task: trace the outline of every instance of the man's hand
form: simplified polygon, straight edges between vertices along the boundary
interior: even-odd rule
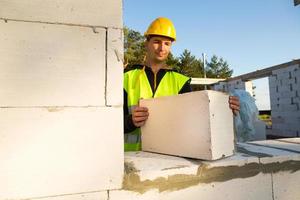
[[[141,107],[137,106],[133,108],[132,113],[132,119],[133,123],[136,127],[140,127],[143,126],[148,118],[149,115],[148,108],[144,107]]]
[[[239,98],[236,96],[229,96],[229,106],[232,110],[234,115],[237,115],[239,113],[240,109],[240,105]]]

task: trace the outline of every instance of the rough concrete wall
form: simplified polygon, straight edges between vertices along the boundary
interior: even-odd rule
[[[289,137],[300,136],[300,65],[293,65],[286,68],[275,70],[272,72],[272,76],[269,77],[269,82],[270,96],[272,115],[272,133],[273,135]]]
[[[247,81],[245,82],[241,80],[232,80],[234,81],[223,82],[219,82],[219,83],[214,85],[213,88],[214,90],[228,92],[237,89],[245,90],[250,93],[251,96],[254,96],[253,86],[252,81]]]
[[[116,189],[121,187],[123,172],[123,164],[122,73],[123,40],[122,27],[122,1],[95,0],[91,1],[77,0],[70,1],[46,0],[19,1],[15,0],[0,0],[0,118],[0,199],[9,199],[32,198],[97,191]]]

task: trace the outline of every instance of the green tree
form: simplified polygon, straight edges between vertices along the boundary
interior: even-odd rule
[[[177,57],[173,57],[175,56],[170,52],[170,53],[166,62],[167,66],[172,67],[172,68],[177,70],[178,72],[180,69],[180,63],[178,58]]]
[[[124,55],[125,63],[123,64],[130,64],[128,65],[137,64],[142,64],[144,59],[145,54],[144,43],[144,38],[142,34],[127,27],[124,27]]]
[[[190,77],[203,77],[203,64],[200,59],[199,61],[194,55],[193,56],[189,50],[185,49],[179,58],[179,69],[178,71],[183,74]]]
[[[227,78],[232,76],[233,72],[233,70],[229,68],[229,66],[227,62],[222,58],[219,59],[216,55],[213,55],[210,61],[211,62],[207,62],[206,73],[206,77],[209,78]]]

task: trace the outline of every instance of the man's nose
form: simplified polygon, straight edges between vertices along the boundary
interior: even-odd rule
[[[159,46],[159,50],[164,50],[166,45],[165,46],[162,42]]]

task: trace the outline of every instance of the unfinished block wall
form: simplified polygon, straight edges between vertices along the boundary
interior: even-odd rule
[[[228,92],[237,89],[245,90],[250,93],[251,96],[255,96],[253,88],[253,84],[252,81],[243,81],[239,79],[240,80],[233,80],[226,82],[220,82],[214,85],[213,88],[214,90]]]
[[[300,133],[300,65],[296,64],[283,68],[272,71],[272,75],[269,77],[269,85],[271,105],[272,115],[272,134],[274,135],[288,137],[299,137]]]
[[[88,1],[80,0],[67,1],[53,0],[33,0],[29,1],[7,0],[0,0],[0,161],[0,199],[22,199],[33,198],[98,191],[121,188],[123,173],[123,156],[122,81],[123,65],[122,0],[111,1],[105,0]]]

